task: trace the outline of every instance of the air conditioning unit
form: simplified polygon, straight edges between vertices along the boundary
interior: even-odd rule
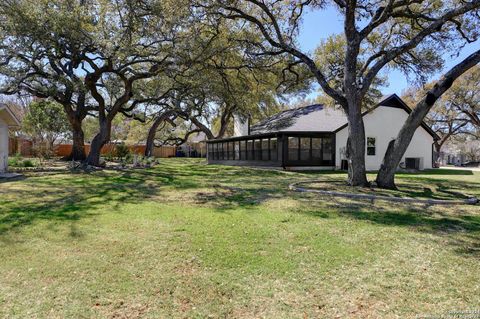
[[[420,168],[420,158],[405,158],[405,168],[408,169],[414,169],[419,170]]]

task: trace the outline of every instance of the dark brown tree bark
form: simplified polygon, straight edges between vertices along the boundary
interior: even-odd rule
[[[88,165],[96,166],[100,166],[100,162],[101,150],[105,144],[109,142],[111,134],[111,120],[107,118],[106,120],[100,121],[100,127],[99,131],[95,136],[92,141],[89,154],[86,160]]]
[[[473,66],[480,62],[480,50],[478,50],[448,71],[434,86],[415,107],[408,117],[401,129],[396,138],[389,143],[388,147],[376,179],[377,185],[382,188],[395,189],[396,187],[394,179],[397,168],[405,152],[409,145],[416,130],[421,124],[423,120],[438,98],[440,98],[452,85],[455,80]]]
[[[460,133],[462,133],[461,129],[466,126],[469,122],[465,121],[466,122],[461,123],[454,127],[454,123],[449,123],[448,126],[448,130],[447,132],[443,132],[443,134],[440,134],[440,139],[434,141],[435,154],[435,162],[439,160],[440,154],[441,149],[443,146],[451,137]],[[439,134],[439,131],[435,133]]]
[[[76,116],[71,116],[73,117],[68,116],[69,121],[71,126],[72,134],[72,149],[70,154],[62,159],[69,160],[82,161],[86,159],[85,147],[84,142],[84,133],[82,127],[82,119]]]
[[[353,109],[348,115],[348,136],[346,148],[347,149],[348,171],[348,181],[351,186],[365,186],[369,184],[366,177],[365,156],[365,133],[363,121],[357,118],[362,116],[360,110]]]
[[[166,121],[172,116],[176,113],[173,111],[167,111],[165,112],[160,114],[154,121],[152,125],[149,130],[146,142],[145,155],[145,156],[150,157],[153,155],[154,144],[155,136],[160,125],[161,124]],[[169,123],[174,124],[172,120],[171,122]]]

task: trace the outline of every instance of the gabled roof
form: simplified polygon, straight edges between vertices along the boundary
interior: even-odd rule
[[[0,119],[1,119],[6,122],[9,127],[18,127],[20,126],[20,122],[18,118],[15,115],[7,104],[0,103]]]
[[[362,117],[371,112],[380,106],[384,106],[403,109],[405,111],[409,114],[413,111],[397,94],[392,94],[390,95],[386,95],[381,98],[379,103],[372,108],[362,113]],[[432,136],[434,140],[439,140],[440,138],[423,120],[420,126],[423,128]],[[336,129],[335,132],[337,132],[346,127],[347,127],[348,123]]]
[[[252,126],[250,130],[251,135],[280,132],[301,132],[305,131],[312,132],[337,132],[346,127],[348,123],[346,115],[340,108],[328,107],[321,104],[315,104],[299,108],[283,111],[264,120]],[[403,100],[395,94],[392,94],[381,98],[379,103],[362,114],[363,117],[380,106],[384,106],[404,109],[409,115],[412,110],[407,106]],[[426,123],[422,122],[421,126],[435,139],[439,138],[436,134]]]

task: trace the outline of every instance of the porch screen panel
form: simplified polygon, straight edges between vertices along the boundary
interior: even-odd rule
[[[228,160],[232,160],[234,159],[233,156],[234,156],[233,151],[233,142],[229,142],[227,143],[228,155]]]
[[[328,164],[333,162],[333,138],[331,137],[325,137],[327,138],[323,138],[322,150],[323,156],[323,161],[327,163]]]
[[[255,140],[254,141],[254,159],[257,160],[262,160],[262,153],[261,155],[262,147],[261,140],[257,139]]]
[[[252,160],[254,159],[253,148],[253,140],[247,140],[247,153],[246,151],[247,156],[246,159],[248,160]]]
[[[240,141],[240,155],[239,159],[242,160],[246,160],[246,141],[242,140],[244,141]]]
[[[270,141],[270,160],[272,161],[276,161],[278,160],[277,145],[277,138],[271,138]]]
[[[321,164],[322,158],[323,160],[322,151],[322,138],[312,138],[312,162],[315,164]]]
[[[301,137],[300,140],[300,160],[303,161],[310,161],[310,143],[311,139],[306,137]]]
[[[262,154],[261,159],[264,161],[268,161],[269,159],[269,139],[262,139],[262,146],[261,150]]]
[[[234,159],[239,160],[240,158],[240,143],[241,142],[237,141],[235,142],[234,143]]]
[[[288,160],[293,161],[298,161],[299,157],[299,138],[297,137],[288,137]]]

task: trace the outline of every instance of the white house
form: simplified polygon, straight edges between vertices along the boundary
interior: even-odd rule
[[[8,152],[9,142],[8,137],[9,129],[18,127],[20,125],[19,121],[14,114],[6,104],[0,104],[0,174],[6,171],[8,167]]]
[[[347,118],[341,109],[329,107],[320,104],[316,104],[300,108],[283,111],[248,128],[236,128],[234,132],[248,132],[250,134],[221,139],[208,141],[208,162],[233,165],[278,166],[288,169],[312,168],[317,169],[345,169],[347,164],[345,153],[348,130]],[[378,170],[380,166],[389,142],[396,136],[411,110],[396,94],[385,97],[374,107],[363,113],[366,137],[366,170]],[[423,169],[433,168],[433,143],[438,136],[423,122],[416,131],[400,165],[402,168]],[[243,121],[234,121],[237,125]]]

